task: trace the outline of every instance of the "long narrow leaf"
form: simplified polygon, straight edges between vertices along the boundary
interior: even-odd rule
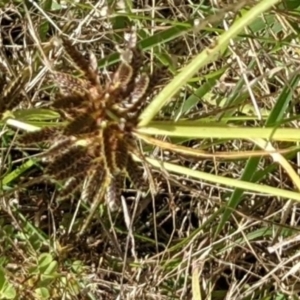
[[[188,168],[165,162],[163,162],[153,159],[147,158],[147,161],[156,168],[163,169],[170,172],[178,174],[184,174],[191,177],[223,185],[251,191],[259,193],[263,193],[268,194],[272,196],[277,195],[275,196],[282,197],[288,199],[292,199],[300,202],[300,193],[277,188],[271,187],[267,185],[253,183],[237,179],[228,178],[200,171],[193,170]]]
[[[168,123],[161,121],[163,122],[156,122],[150,123],[148,127],[139,128],[138,132],[142,134],[153,135],[161,135],[173,137],[196,138],[214,138],[218,139],[221,137],[224,139],[250,139],[261,138],[269,140],[292,141],[300,141],[299,129],[291,128],[280,128],[276,129],[270,128],[253,128],[233,127],[221,125],[217,126],[211,126],[199,125],[196,123],[188,122],[172,123]]]
[[[219,56],[226,48],[231,39],[235,38],[239,33],[262,13],[269,9],[274,5],[281,1],[277,0],[263,0],[245,14],[242,18],[238,19],[227,32],[223,33],[217,40],[213,48],[207,48],[198,55],[167,85],[164,88],[154,100],[149,105],[144,111],[141,116],[139,126],[142,127],[146,126],[155,116],[165,104],[169,102],[172,98],[192,77],[198,70],[219,57]]]

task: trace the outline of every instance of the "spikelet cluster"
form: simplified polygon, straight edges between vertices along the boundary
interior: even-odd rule
[[[129,178],[136,188],[140,189],[143,184],[140,170],[132,158],[132,154],[137,148],[132,132],[146,98],[151,92],[151,81],[146,73],[141,72],[142,62],[142,55],[136,46],[136,38],[128,39],[125,49],[120,52],[121,61],[113,74],[105,80],[98,69],[96,57],[91,53],[87,60],[68,39],[63,38],[62,43],[66,52],[83,75],[80,79],[65,73],[53,72],[50,77],[59,86],[59,93],[52,104],[52,108],[59,111],[68,121],[66,125],[59,127],[44,128],[39,131],[27,133],[20,136],[19,141],[23,144],[30,144],[42,142],[47,142],[52,145],[43,155],[47,158],[48,166],[45,170],[46,175],[55,180],[64,183],[60,193],[60,198],[65,198],[80,190],[83,200],[92,201],[103,195],[103,188],[107,202],[117,202],[120,198],[125,177]]]

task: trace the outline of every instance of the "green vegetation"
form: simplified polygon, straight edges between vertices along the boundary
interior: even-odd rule
[[[97,1],[2,1],[0,5],[1,17],[0,78],[1,143],[0,266],[0,299],[266,299],[299,299],[298,259],[300,182],[299,169],[299,36],[300,4],[296,0],[226,1],[169,1],[108,1],[105,5]],[[120,61],[119,48],[124,45],[124,34],[134,27],[137,34],[137,44],[144,54],[144,67],[149,76],[159,70],[166,78],[154,86],[151,97],[145,97],[142,111],[136,123],[130,123],[130,134],[138,141],[139,151],[133,152],[133,158],[148,179],[139,192],[134,180],[124,182],[118,209],[111,212],[104,201],[84,201],[77,192],[67,199],[60,199],[61,183],[46,176],[47,163],[39,158],[51,145],[52,141],[35,143],[29,146],[20,143],[20,136],[39,129],[64,127],[70,121],[51,105],[57,96],[58,88],[49,75],[58,70],[79,78],[82,74],[74,72],[70,58],[59,42],[59,37],[70,40],[84,56],[91,50],[96,56],[99,69],[108,78]],[[107,118],[120,121],[110,110]],[[111,145],[103,156],[111,156]],[[127,116],[122,116],[122,122],[128,123]]]

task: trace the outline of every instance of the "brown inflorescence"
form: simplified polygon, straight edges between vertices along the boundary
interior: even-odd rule
[[[67,120],[67,124],[60,127],[44,128],[36,132],[26,133],[19,137],[19,143],[28,144],[43,142],[51,142],[52,146],[43,155],[48,158],[48,166],[45,170],[45,174],[56,181],[65,182],[60,192],[60,198],[67,198],[82,187],[81,198],[86,201],[93,201],[102,194],[105,188],[106,199],[108,203],[116,202],[120,199],[125,177],[129,178],[137,189],[142,188],[141,172],[138,166],[132,158],[132,152],[138,151],[137,144],[131,130],[136,126],[139,115],[148,93],[151,85],[148,75],[139,71],[142,65],[141,53],[134,43],[129,43],[126,49],[121,54],[121,62],[113,75],[104,82],[98,69],[97,61],[92,53],[88,61],[68,40],[62,39],[65,50],[74,63],[84,74],[84,79],[79,79],[71,75],[58,72],[52,72],[51,77],[58,85],[60,89],[59,94],[52,104],[52,108],[60,111]]]

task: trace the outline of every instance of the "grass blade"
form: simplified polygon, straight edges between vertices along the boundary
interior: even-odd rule
[[[278,0],[263,0],[245,14],[242,18],[238,19],[227,32],[223,33],[217,40],[215,46],[212,48],[207,48],[200,54],[193,59],[169,84],[165,86],[159,94],[149,105],[144,111],[140,117],[139,127],[145,127],[155,116],[165,104],[169,102],[172,98],[192,77],[199,69],[218,58],[221,53],[223,53],[231,39],[235,38],[247,26],[259,15],[267,10],[280,1]]]

